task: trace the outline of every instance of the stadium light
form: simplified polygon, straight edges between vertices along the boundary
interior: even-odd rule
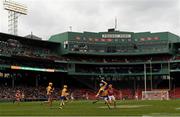
[[[18,17],[20,14],[25,15],[27,15],[27,7],[25,5],[21,4],[18,3],[10,0],[5,0],[3,6],[4,4],[4,9],[8,11],[8,32],[11,34],[17,35],[18,29]]]
[[[13,1],[8,0],[10,1],[5,0],[4,3],[4,8],[5,10],[14,11],[14,12],[22,14],[27,15],[27,7],[24,5],[17,3]]]

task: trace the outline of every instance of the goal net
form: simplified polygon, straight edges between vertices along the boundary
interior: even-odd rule
[[[142,91],[142,100],[169,100],[169,92],[166,90],[156,90],[152,91]]]

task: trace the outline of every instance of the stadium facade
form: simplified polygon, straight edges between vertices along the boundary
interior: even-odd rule
[[[73,87],[86,87],[96,89],[98,85],[98,81],[102,78],[109,82],[114,84],[118,88],[122,89],[127,87],[135,90],[139,88],[144,88],[146,84],[147,91],[160,88],[172,90],[180,86],[180,81],[179,77],[180,69],[180,38],[179,36],[169,32],[159,32],[155,33],[147,32],[141,32],[137,33],[131,32],[118,31],[111,29],[106,32],[68,32],[52,35],[48,41],[30,39],[23,37],[0,33],[0,48],[1,46],[0,54],[1,66],[0,64],[1,71],[0,75],[1,85],[8,85],[14,87],[21,84],[26,85],[31,85],[35,86],[42,85],[46,85],[50,81],[54,82],[55,86],[60,86],[65,83]]]

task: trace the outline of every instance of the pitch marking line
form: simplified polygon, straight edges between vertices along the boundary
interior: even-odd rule
[[[118,108],[138,108],[151,106],[153,105],[119,105],[115,107]],[[100,108],[107,108],[107,106],[99,106],[101,107],[97,107]]]
[[[180,107],[174,109],[179,110],[180,110]]]

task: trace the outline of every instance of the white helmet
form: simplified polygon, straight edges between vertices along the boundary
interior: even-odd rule
[[[99,86],[102,87],[103,85],[103,83],[100,83]]]

